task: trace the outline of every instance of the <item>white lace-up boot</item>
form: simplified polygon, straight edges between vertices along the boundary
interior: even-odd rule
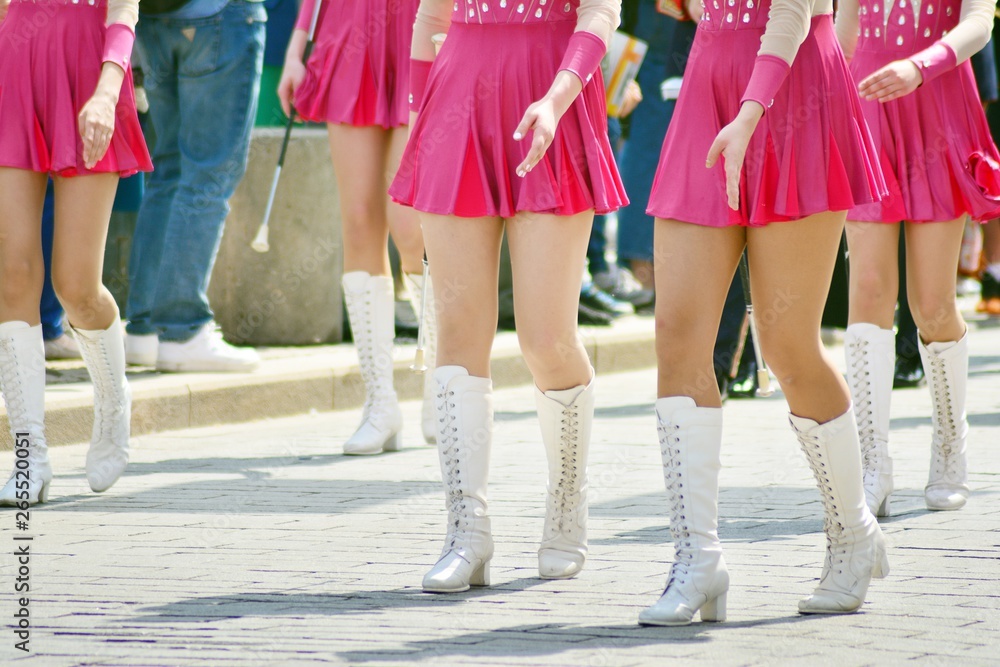
[[[0,505],[17,505],[24,500],[30,505],[46,501],[52,476],[44,433],[45,356],[41,324],[32,327],[21,321],[11,321],[0,324],[0,385],[6,406],[10,429],[15,445],[15,461],[12,474],[0,492]]]
[[[131,404],[131,390],[125,376],[125,341],[120,320],[118,316],[107,330],[83,330],[72,328],[92,380],[94,392],[94,419],[91,442],[86,459],[86,471],[89,484],[95,492],[105,491],[115,483],[124,471],[129,460],[129,447]]]
[[[487,487],[493,423],[492,381],[488,378],[470,376],[465,368],[454,366],[442,366],[433,372],[436,388],[436,409],[438,417],[437,446],[446,496],[446,506],[448,513],[448,528],[440,558],[423,579],[423,591],[440,593],[461,592],[473,587],[490,585],[489,566],[493,553],[490,519],[487,514]]]
[[[931,448],[932,455],[927,485],[924,492],[926,505],[929,510],[957,510],[965,505],[969,494],[966,456],[968,429],[966,410],[966,393],[969,357],[968,348],[968,332],[957,342],[933,342],[925,345],[918,336],[920,353],[927,376],[932,399],[934,432]]]
[[[404,274],[418,319],[423,312],[423,330],[425,357],[425,364],[429,370],[424,373],[424,388],[421,425],[424,439],[427,444],[435,444],[437,425],[434,400],[435,392],[435,385],[432,372],[436,364],[437,321],[432,284],[429,276],[426,287],[426,305],[422,301],[424,290],[424,275],[420,274]]]
[[[665,483],[670,506],[670,526],[675,548],[675,554],[666,587],[659,601],[641,613],[638,620],[641,625],[673,626],[690,624],[695,614],[700,611],[701,621],[725,621],[729,577],[718,536],[718,480],[721,467],[722,408],[701,408],[689,397],[670,397],[656,400],[657,426],[661,450]]]
[[[594,409],[594,380],[587,384],[564,390],[542,392],[535,388],[535,399],[549,471],[545,520],[541,545],[538,552],[539,574],[543,579],[561,579],[574,577],[582,568],[587,555],[587,463]]]
[[[389,276],[370,275],[363,271],[344,273],[342,280],[345,300],[366,394],[361,424],[343,446],[344,455],[369,455],[398,450],[402,421],[402,416],[393,384],[394,302],[393,282]]]
[[[821,494],[824,511],[824,529],[826,536],[826,556],[819,584],[811,596],[799,601],[799,612],[805,614],[839,614],[856,612],[862,606],[871,579],[885,577],[889,571],[885,542],[875,517],[868,508],[863,488],[858,432],[853,409],[824,424],[790,414],[790,422],[817,482]]]
[[[871,512],[879,517],[890,516],[890,496],[893,490],[892,463],[888,448],[891,397],[895,356],[895,337],[893,332],[869,323],[859,323],[848,326],[845,337],[845,350],[848,382],[850,386],[859,433],[863,471],[863,481],[867,504]]]

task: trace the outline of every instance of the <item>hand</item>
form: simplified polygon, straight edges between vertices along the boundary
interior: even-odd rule
[[[703,9],[702,0],[685,0],[685,10],[692,21],[698,22],[702,19]]]
[[[706,168],[714,167],[720,155],[723,157],[726,177],[726,189],[728,204],[732,210],[739,210],[739,188],[742,168],[747,147],[759,120],[763,113],[763,108],[756,102],[749,101],[743,104],[737,117],[720,131],[709,150],[706,162]]]
[[[10,0],[0,0],[0,23],[2,23],[7,13],[9,6]]]
[[[618,112],[618,118],[623,118],[628,116],[643,99],[641,88],[636,81],[633,80],[628,83],[623,100]]]
[[[553,140],[558,123],[554,102],[546,97],[530,105],[514,133],[514,139],[519,141],[527,137],[528,132],[532,131],[531,146],[528,154],[516,170],[518,176],[523,177],[532,170],[543,157]]]
[[[295,92],[302,83],[306,74],[306,66],[299,60],[292,60],[288,59],[285,63],[277,90],[277,94],[279,98],[282,109],[287,118],[291,118],[292,112],[292,103],[294,99]]]
[[[864,79],[859,85],[859,93],[865,100],[872,101],[887,102],[904,96],[912,92],[923,83],[922,74],[916,64],[909,60],[898,60],[890,63]]]
[[[78,130],[82,139],[84,163],[88,170],[93,168],[105,155],[110,145],[115,129],[115,118],[118,96],[116,91],[120,91],[121,80],[118,76],[118,89],[103,84],[107,78],[103,75],[94,94],[84,105],[78,116]],[[124,76],[124,72],[116,66],[110,65],[112,67]],[[106,63],[105,72],[109,70]]]

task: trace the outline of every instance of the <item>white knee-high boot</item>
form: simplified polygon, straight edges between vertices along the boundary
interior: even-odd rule
[[[670,397],[656,400],[657,423],[665,483],[671,511],[670,526],[675,548],[675,555],[666,586],[660,600],[639,615],[639,624],[670,626],[689,624],[700,609],[701,621],[724,621],[726,617],[726,601],[729,584],[729,577],[717,531],[719,475],[721,468],[722,408],[701,408],[689,397]]]
[[[129,447],[131,404],[131,391],[126,379],[125,366],[124,336],[120,319],[116,317],[107,330],[83,330],[72,328],[92,380],[94,391],[94,420],[91,443],[86,460],[87,479],[93,491],[100,492],[105,491],[115,483],[124,471],[129,460]]]
[[[932,455],[927,485],[925,489],[925,503],[929,510],[957,510],[965,505],[969,494],[966,457],[968,428],[966,409],[966,394],[969,359],[967,331],[960,340],[953,342],[933,342],[925,345],[918,335],[920,353],[927,376],[932,399],[934,433],[931,446]]]
[[[470,376],[465,368],[454,366],[442,366],[433,372],[436,388],[436,409],[438,418],[437,446],[446,496],[446,506],[448,513],[448,530],[439,560],[423,579],[423,591],[439,593],[462,592],[473,586],[489,586],[489,565],[493,552],[490,520],[487,513],[487,487],[493,423],[492,381],[488,378]]]
[[[11,321],[0,324],[0,384],[7,410],[9,424],[15,447],[15,464],[10,478],[0,492],[0,505],[19,505],[24,501],[30,505],[46,501],[52,476],[44,433],[45,362],[42,329],[40,325],[32,327],[21,321]]]
[[[871,578],[880,578],[888,575],[889,567],[884,539],[875,517],[868,508],[863,488],[858,431],[853,409],[824,424],[790,414],[790,421],[819,487],[824,509],[824,528],[827,543],[825,560],[819,584],[811,596],[799,602],[799,612],[805,614],[838,614],[855,612],[862,606]]]
[[[373,275],[360,271],[344,273],[342,280],[343,290],[366,393],[366,399],[361,423],[356,431],[344,444],[343,450],[346,455],[370,455],[399,449],[399,435],[402,429],[402,417],[393,385],[394,293],[392,279],[388,276]]]
[[[872,513],[879,517],[890,516],[890,496],[893,490],[892,463],[888,447],[890,408],[895,356],[895,337],[893,332],[869,323],[859,323],[848,326],[845,337],[845,351],[848,383],[851,390],[860,439],[864,489],[868,506]]]
[[[405,274],[408,286],[418,318],[423,312],[423,338],[425,354],[425,364],[429,370],[424,375],[424,390],[421,421],[423,437],[427,444],[435,444],[437,427],[434,401],[435,385],[432,372],[436,365],[437,321],[432,284],[429,274],[426,286],[426,303],[423,303],[424,285],[424,273],[417,274]]]
[[[548,579],[560,579],[573,577],[582,569],[587,555],[587,463],[594,409],[594,380],[587,384],[564,390],[541,392],[536,387],[535,398],[549,469],[545,520],[541,545],[538,554],[540,577]]]

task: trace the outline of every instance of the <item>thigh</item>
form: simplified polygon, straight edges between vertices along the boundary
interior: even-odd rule
[[[497,324],[498,273],[503,224],[500,218],[461,218],[420,213],[419,217],[423,231],[434,292],[436,313],[438,320],[438,366],[457,365],[465,367],[473,376],[487,377],[490,373],[489,359]]]
[[[55,282],[71,280],[75,285],[98,286],[102,283],[103,260],[108,229],[119,178],[117,174],[99,174],[69,178],[55,178],[55,220],[52,257],[52,269]]]
[[[560,216],[523,213],[505,222],[510,252],[517,327],[520,338],[534,338],[540,333],[576,336],[580,292],[594,212],[588,211],[572,216]]]
[[[820,334],[821,321],[844,228],[845,212],[829,212],[811,216],[799,221],[776,223],[748,230],[747,240],[752,296],[755,318],[765,354],[774,357],[790,355],[801,349],[808,349],[812,353],[821,349]]]
[[[387,157],[389,153],[389,137],[383,129],[376,127],[357,127],[340,124],[328,124],[330,152],[343,210],[350,211],[366,202],[370,206],[380,205],[387,197]]]
[[[387,201],[387,218],[393,239],[400,254],[403,272],[412,273],[420,273],[422,264],[423,244],[418,217],[414,209],[394,203]],[[382,185],[382,193],[386,192],[397,172],[408,139],[409,127],[399,127],[388,131],[388,145],[384,181]]]
[[[7,261],[19,259],[33,259],[42,260],[41,229],[41,221],[48,175],[26,170],[0,167],[0,249],[0,261]]]

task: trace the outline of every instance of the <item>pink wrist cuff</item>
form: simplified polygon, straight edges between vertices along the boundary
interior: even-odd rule
[[[595,34],[587,31],[576,31],[571,37],[559,69],[570,71],[580,79],[584,86],[588,83],[600,65],[608,47],[601,38]]]
[[[776,94],[784,82],[790,70],[790,65],[780,57],[772,55],[759,55],[756,59],[750,79],[741,100],[741,104],[749,100],[757,102],[766,110],[772,105]]]
[[[937,42],[908,59],[918,67],[922,75],[924,84],[957,66],[957,55],[948,45],[941,42]]]
[[[308,32],[311,26],[312,17],[315,5],[315,0],[303,0],[294,28]]]
[[[416,112],[420,108],[433,62],[411,58],[410,63],[410,86],[409,105],[410,111]]]
[[[112,23],[106,30],[103,53],[103,62],[110,62],[120,66],[123,70],[127,70],[130,62],[135,36],[133,29],[127,25],[119,23]]]

